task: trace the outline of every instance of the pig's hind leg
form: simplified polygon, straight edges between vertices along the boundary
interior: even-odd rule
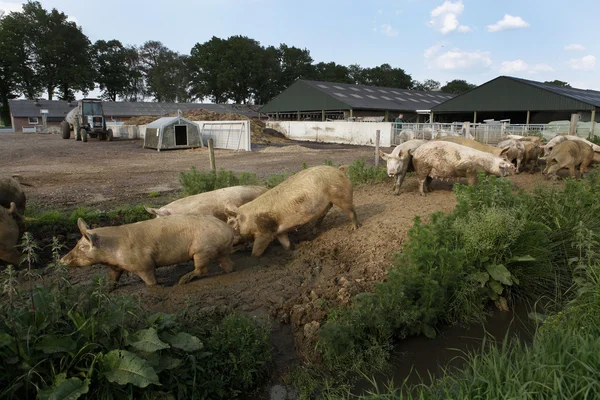
[[[209,263],[212,257],[209,255],[202,253],[197,253],[193,255],[194,265],[194,270],[184,275],[179,279],[178,284],[181,285],[189,283],[193,278],[208,274]]]

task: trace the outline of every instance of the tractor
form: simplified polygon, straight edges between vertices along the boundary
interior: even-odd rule
[[[113,141],[113,135],[112,129],[106,129],[106,122],[103,113],[102,102],[98,99],[85,98],[78,101],[77,106],[66,115],[65,120],[61,122],[62,139],[70,139],[72,130],[75,132],[77,141],[87,142],[88,136],[102,140]]]

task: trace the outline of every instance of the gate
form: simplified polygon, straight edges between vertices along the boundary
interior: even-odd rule
[[[199,125],[202,138],[204,143],[208,143],[208,139],[213,139],[214,147],[222,149],[239,150],[251,151],[251,145],[250,122],[248,119],[243,121],[194,121]]]

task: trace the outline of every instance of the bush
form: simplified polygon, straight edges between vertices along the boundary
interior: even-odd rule
[[[227,171],[222,169],[217,172],[212,170],[208,171],[199,171],[193,166],[189,172],[181,172],[179,175],[179,180],[184,190],[184,195],[187,196],[193,195],[231,186],[246,185],[255,185],[259,184],[259,180],[256,174],[242,173],[238,176],[232,171]]]
[[[347,378],[351,372],[370,372],[384,365],[393,340],[419,334],[435,338],[435,328],[441,324],[482,320],[486,316],[485,308],[492,301],[502,310],[513,297],[539,298],[545,296],[561,301],[561,296],[572,297],[569,290],[577,275],[574,260],[594,253],[595,239],[600,233],[600,185],[593,175],[586,181],[568,180],[562,192],[539,188],[532,196],[513,191],[509,181],[481,175],[476,186],[469,187],[456,185],[457,207],[451,214],[433,213],[430,223],[425,225],[416,218],[402,253],[397,255],[386,281],[375,285],[373,292],[356,295],[350,308],[333,310],[320,330],[317,347],[330,374]]]
[[[348,168],[347,173],[353,185],[367,184],[371,184],[380,182],[387,179],[387,173],[385,167],[370,166],[366,166],[365,158],[361,158],[361,159],[353,161]]]
[[[191,323],[186,323],[178,316],[144,311],[132,296],[107,296],[105,278],[95,277],[91,289],[75,288],[63,280],[49,287],[35,286],[28,297],[23,297],[18,290],[14,270],[10,266],[2,283],[7,298],[0,306],[0,398],[14,399],[55,398],[154,398],[167,395],[178,398],[231,398],[255,388],[266,373],[272,352],[269,342],[269,329],[243,316],[232,314],[211,325],[198,317]]]

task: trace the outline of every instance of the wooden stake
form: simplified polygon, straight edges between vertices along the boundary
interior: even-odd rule
[[[378,166],[379,166],[379,161],[380,157],[379,153],[380,139],[380,130],[376,130],[376,134],[375,151],[375,165]]]
[[[213,140],[211,137],[208,141],[209,153],[209,157],[211,170],[216,171],[216,168],[214,150]]]

